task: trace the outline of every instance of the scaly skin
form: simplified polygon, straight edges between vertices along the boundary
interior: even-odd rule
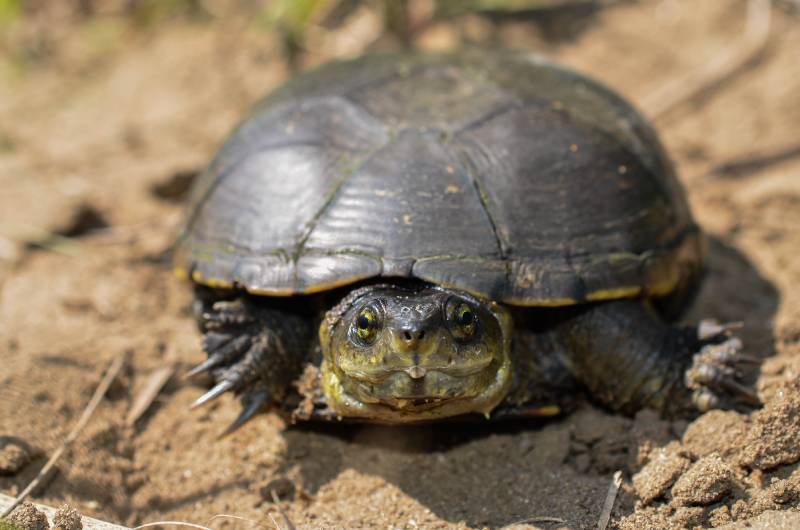
[[[757,404],[755,395],[736,381],[736,363],[751,360],[738,354],[742,344],[729,337],[729,328],[706,322],[695,328],[678,328],[665,324],[645,300],[623,300],[556,309],[511,311],[493,302],[481,300],[463,292],[425,284],[407,286],[383,284],[357,288],[326,312],[319,327],[319,343],[313,338],[313,318],[274,299],[227,292],[224,300],[208,289],[198,289],[196,311],[209,358],[190,373],[211,372],[218,384],[196,402],[198,406],[230,390],[242,396],[244,410],[231,428],[237,428],[260,410],[271,405],[300,419],[344,419],[390,423],[421,422],[474,413],[490,417],[549,416],[567,409],[574,403],[581,387],[588,389],[593,398],[609,408],[631,414],[647,406],[671,415],[745,402]]]

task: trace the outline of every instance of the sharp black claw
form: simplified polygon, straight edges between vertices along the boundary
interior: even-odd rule
[[[190,409],[194,409],[203,405],[215,399],[224,393],[230,390],[235,386],[235,382],[228,380],[223,380],[206,393],[196,400],[190,407]]]
[[[210,356],[207,360],[191,369],[190,371],[186,373],[184,377],[189,378],[204,372],[206,372],[217,366],[224,360],[224,355],[215,354]]]
[[[255,416],[267,403],[269,399],[269,394],[265,391],[259,391],[246,395],[244,408],[239,415],[226,429],[219,437],[223,437],[233,433]]]
[[[723,377],[720,381],[720,386],[750,404],[756,406],[763,404],[757,395],[757,394],[745,386],[728,377]]]

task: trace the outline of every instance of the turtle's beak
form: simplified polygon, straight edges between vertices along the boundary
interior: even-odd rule
[[[424,378],[427,372],[427,369],[421,366],[416,365],[406,369],[405,372],[413,379],[419,379]]]

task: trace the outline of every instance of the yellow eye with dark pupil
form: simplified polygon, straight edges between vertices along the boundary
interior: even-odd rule
[[[471,324],[474,319],[474,315],[468,307],[462,306],[457,317],[457,323],[462,326],[467,326]]]
[[[357,321],[357,325],[359,329],[364,330],[368,329],[370,326],[372,321],[370,317],[365,314],[363,314],[358,317]]]
[[[375,313],[370,309],[364,309],[358,316],[355,321],[356,329],[356,333],[361,340],[367,342],[374,340],[376,335],[377,321]]]
[[[468,338],[475,332],[476,324],[476,316],[470,307],[466,304],[461,303],[457,308],[454,317],[455,322],[458,333],[461,337],[459,338]]]

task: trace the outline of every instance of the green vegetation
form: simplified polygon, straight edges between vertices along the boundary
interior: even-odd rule
[[[0,530],[23,530],[19,526],[11,522],[6,519],[0,519]]]
[[[21,0],[0,0],[0,30],[8,26],[17,20],[20,16],[22,11],[21,8]]]

